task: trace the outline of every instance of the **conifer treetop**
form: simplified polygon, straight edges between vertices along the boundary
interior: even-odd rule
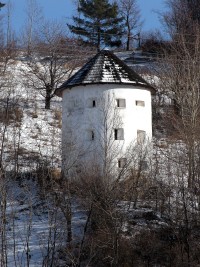
[[[80,0],[79,3],[78,10],[79,16],[73,17],[74,24],[68,26],[72,33],[78,35],[79,39],[85,43],[92,45],[97,47],[98,52],[101,48],[101,46],[121,46],[121,37],[123,33],[123,24],[122,26],[123,17],[120,18],[117,4],[115,2],[112,4],[107,0]]]

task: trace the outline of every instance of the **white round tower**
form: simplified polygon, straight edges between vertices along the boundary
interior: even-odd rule
[[[56,90],[56,94],[63,97],[62,114],[62,146],[63,168],[67,169],[73,166],[80,166],[81,162],[85,165],[90,162],[101,165],[110,164],[115,164],[118,168],[122,168],[126,163],[126,155],[132,146],[138,144],[142,145],[152,137],[152,118],[151,95],[155,91],[150,85],[110,51],[101,51],[87,63],[73,76],[60,87]]]

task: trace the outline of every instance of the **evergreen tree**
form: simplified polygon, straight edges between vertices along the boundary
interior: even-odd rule
[[[122,24],[123,18],[118,16],[118,7],[115,1],[112,5],[108,0],[80,0],[79,3],[78,11],[80,15],[79,17],[73,17],[74,25],[68,25],[69,29],[74,33],[78,35],[80,39],[84,42],[95,46],[99,52],[101,45],[110,46],[121,46],[121,37],[123,33],[122,30]]]
[[[0,9],[6,5],[0,2]]]

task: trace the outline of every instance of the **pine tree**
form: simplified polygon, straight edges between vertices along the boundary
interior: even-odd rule
[[[115,1],[112,5],[108,0],[80,0],[78,10],[80,17],[73,17],[74,25],[68,25],[69,29],[74,33],[78,35],[80,39],[84,42],[95,46],[99,52],[102,45],[107,46],[121,46],[121,38],[123,33],[122,28],[122,24],[123,18],[118,16],[118,7]]]
[[[0,9],[6,5],[0,2]]]

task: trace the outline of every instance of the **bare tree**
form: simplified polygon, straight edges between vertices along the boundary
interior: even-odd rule
[[[54,22],[45,22],[41,27],[34,44],[32,57],[26,61],[27,68],[24,72],[24,76],[27,77],[27,87],[36,89],[45,99],[45,108],[50,109],[51,100],[54,96],[54,92],[57,87],[67,78],[68,78],[73,71],[78,65],[80,61],[80,57],[76,58],[72,52],[76,44],[74,41],[66,37],[63,30],[63,26],[61,24]]]
[[[160,14],[164,25],[167,31],[172,38],[172,39],[176,40],[176,36],[180,34],[185,34],[185,38],[187,35],[187,41],[192,40],[192,35],[195,34],[196,29],[199,25],[200,21],[199,12],[200,8],[200,4],[198,0],[167,0],[166,5],[168,9],[167,11]]]
[[[177,244],[177,248],[179,252],[178,256],[175,261],[188,266],[195,265],[196,260],[193,256],[195,252],[196,248],[194,244],[197,240],[192,237],[195,232],[195,228],[199,223],[198,217],[199,215],[199,210],[196,205],[199,201],[199,107],[199,88],[196,76],[198,76],[199,70],[192,67],[192,66],[195,61],[195,57],[191,60],[187,57],[181,57],[181,61],[175,57],[171,57],[167,63],[168,65],[164,75],[168,80],[168,87],[163,86],[167,84],[167,80],[162,79],[162,85],[164,88],[169,90],[171,94],[167,94],[173,98],[178,106],[178,114],[177,111],[177,107],[174,112],[168,110],[166,116],[167,128],[173,125],[166,148],[161,150],[158,169],[160,174],[162,172],[163,179],[168,183],[170,190],[169,203],[169,207],[167,212],[174,221],[172,228],[178,239]]]
[[[33,45],[35,32],[38,26],[38,25],[42,23],[42,19],[41,14],[42,12],[40,8],[37,4],[36,0],[28,0],[26,4],[27,4],[26,13],[26,19],[24,29],[22,34],[22,38],[23,46],[25,46],[27,50],[27,55],[29,56],[31,55],[32,45]]]
[[[88,110],[86,123],[88,127],[85,127],[89,130],[88,135],[83,137],[82,130],[80,137],[78,132],[74,133],[75,127],[71,118],[66,126],[65,131],[66,135],[63,140],[64,154],[63,162],[64,182],[61,187],[67,201],[69,196],[72,197],[74,192],[77,200],[86,211],[86,219],[83,232],[79,239],[77,256],[74,249],[71,253],[71,260],[77,264],[74,266],[81,266],[84,261],[88,264],[101,258],[107,258],[109,262],[118,267],[120,263],[119,256],[120,253],[118,245],[122,236],[122,229],[126,219],[124,215],[120,214],[118,204],[123,200],[134,202],[136,207],[141,193],[145,175],[144,164],[144,160],[148,161],[147,144],[138,144],[135,139],[126,151],[124,145],[123,136],[122,134],[119,139],[115,140],[114,129],[122,127],[122,114],[116,106],[116,101],[114,93],[110,93],[96,100],[98,107],[98,112],[94,119],[92,112]],[[69,203],[63,205],[67,213],[73,218],[73,213],[69,212]],[[81,108],[81,106],[71,108],[69,116],[74,112]],[[118,160],[121,158],[125,159],[118,166]],[[87,251],[87,259],[84,258],[85,251]],[[71,100],[70,94],[68,98],[69,104]],[[96,119],[101,123],[95,123]],[[71,246],[74,246],[72,241]],[[127,182],[127,189],[125,185]]]
[[[130,50],[131,46],[131,44],[135,39],[139,40],[140,36],[140,29],[142,25],[141,19],[140,10],[137,4],[137,0],[118,0],[119,4],[119,9],[121,14],[124,18],[125,22],[126,45],[126,49],[127,51]]]
[[[4,42],[5,40],[4,46],[4,50],[3,48],[4,54],[4,62],[6,62],[11,59],[13,59],[16,55],[16,42],[17,44],[15,33],[12,27],[12,26],[11,22],[13,13],[12,14],[13,8],[11,1],[8,1],[7,5],[6,6],[6,32],[5,37],[3,37]]]
[[[177,139],[182,140],[187,149],[188,163],[188,185],[192,185],[195,180],[200,174],[196,172],[198,169],[198,160],[199,142],[200,138],[199,133],[199,123],[200,115],[199,111],[200,97],[199,76],[200,70],[198,66],[199,58],[200,36],[199,30],[197,27],[194,35],[193,36],[194,40],[193,45],[191,42],[188,47],[188,39],[186,35],[179,35],[176,42],[171,45],[170,53],[166,52],[165,57],[159,61],[159,69],[158,73],[159,77],[159,92],[163,91],[164,94],[168,96],[174,104],[175,109],[172,113],[168,113],[168,119],[170,115],[170,123],[167,127],[171,126],[172,131],[171,135]]]

